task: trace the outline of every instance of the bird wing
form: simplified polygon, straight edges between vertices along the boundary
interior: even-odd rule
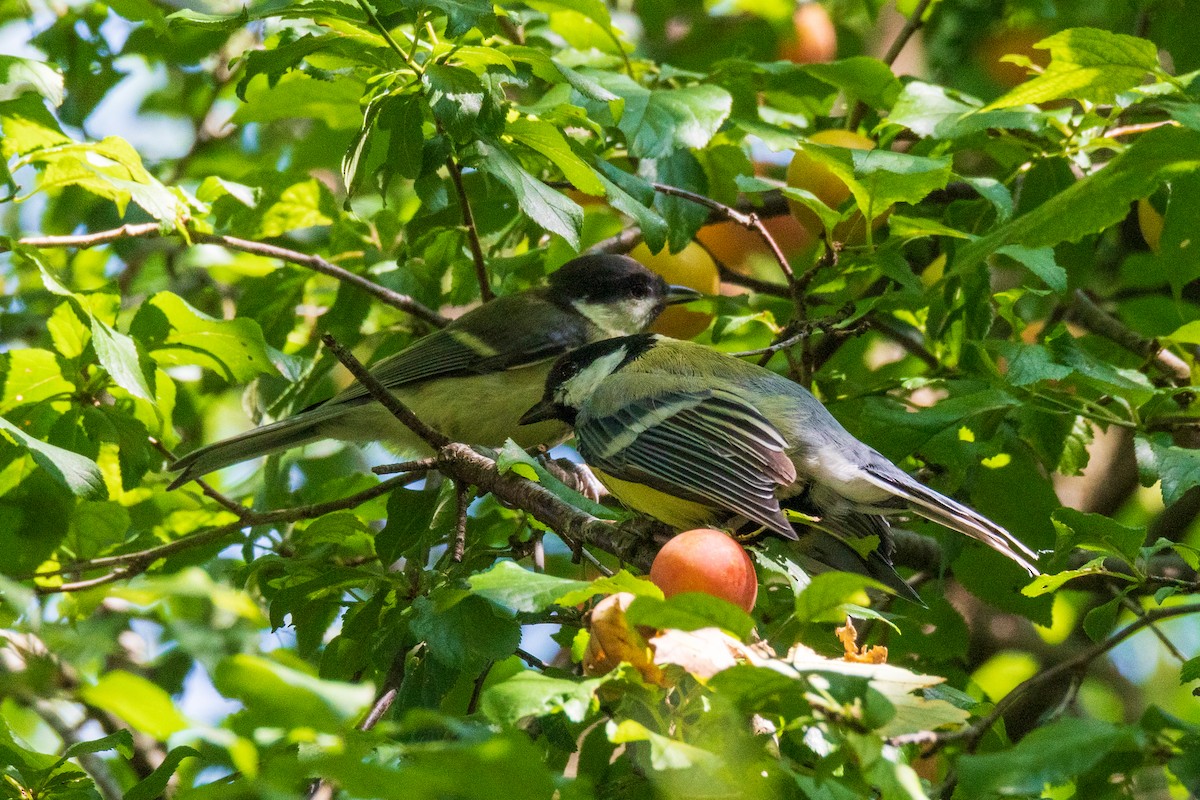
[[[483,374],[517,368],[552,359],[587,342],[583,326],[569,324],[559,316],[567,312],[542,301],[538,301],[526,294],[496,299],[468,313],[447,327],[423,337],[405,349],[385,358],[371,366],[371,373],[386,387],[393,389],[437,377]],[[356,381],[328,402],[339,404],[364,399],[370,393]],[[535,315],[545,324],[530,324],[528,318]],[[519,309],[510,301],[521,297],[523,304]]]
[[[671,392],[630,402],[602,417],[582,412],[574,426],[581,454],[588,464],[619,479],[645,484],[674,495],[692,498],[744,517],[791,539],[796,535],[781,510],[775,489],[793,483],[796,477],[795,468],[786,454],[787,442],[757,409],[724,389],[691,392]]]

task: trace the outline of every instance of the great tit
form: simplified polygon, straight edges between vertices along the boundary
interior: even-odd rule
[[[501,297],[477,307],[409,347],[374,364],[371,372],[423,421],[452,440],[497,447],[511,436],[523,447],[560,442],[570,429],[554,419],[531,427],[519,427],[520,414],[541,395],[549,368],[557,356],[588,343],[645,330],[668,304],[688,302],[701,296],[692,288],[670,285],[630,257],[596,253],[571,260],[549,276],[547,286]],[[427,453],[429,448],[372,398],[363,385],[354,383],[332,398],[312,406],[293,416],[195,450],[174,462],[172,469],[180,472],[170,488],[234,463],[327,438],[356,442],[381,441],[399,453]]]
[[[696,344],[643,333],[590,344],[560,358],[549,373],[543,399],[522,417],[523,424],[559,420],[573,425],[578,451],[600,482],[624,504],[681,530],[723,524],[729,529],[765,529],[790,539],[801,538],[801,566],[857,572],[874,577],[905,597],[917,598],[891,567],[894,542],[886,516],[909,511],[985,543],[1036,575],[1036,554],[1006,530],[967,507],[923,485],[848,432],[807,389],[769,370]],[[801,537],[784,510],[801,511],[810,527]],[[862,546],[873,535],[879,543],[873,550]]]

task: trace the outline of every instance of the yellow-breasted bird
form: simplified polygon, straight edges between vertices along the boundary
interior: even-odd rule
[[[764,528],[792,540],[799,535],[783,510],[797,510],[816,520],[800,539],[801,565],[818,570],[828,568],[871,575],[907,598],[916,596],[892,568],[893,539],[886,516],[912,512],[986,544],[1037,575],[1036,554],[1008,531],[964,505],[921,484],[848,432],[807,389],[766,369],[696,344],[642,333],[595,343],[561,357],[550,371],[543,399],[522,417],[524,424],[560,420],[573,425],[579,452],[599,480],[624,504],[679,529],[713,526]],[[872,535],[878,537],[878,546],[864,557],[853,545]]]
[[[552,420],[530,427],[519,427],[520,416],[542,393],[547,374],[555,358],[584,344],[643,331],[668,304],[688,302],[701,296],[690,288],[670,285],[635,260],[621,255],[597,254],[574,258],[549,276],[547,286],[493,299],[371,367],[371,373],[423,421],[452,440],[497,447],[511,436],[523,447],[559,442],[569,431],[563,422]],[[428,448],[356,382],[335,396],[293,416],[198,449],[177,460],[171,468],[180,472],[170,488],[231,464],[327,438],[356,442],[380,441],[400,453],[427,453]]]

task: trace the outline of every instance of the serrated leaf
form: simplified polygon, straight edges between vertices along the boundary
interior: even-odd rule
[[[514,194],[523,212],[540,226],[563,237],[572,248],[578,249],[583,222],[583,212],[580,206],[562,193],[552,189],[529,173],[495,141],[481,140],[475,143],[473,165],[492,175],[506,185]]]
[[[1042,73],[1015,88],[988,106],[985,110],[1040,103],[1063,98],[1082,100],[1094,103],[1110,103],[1118,93],[1139,86],[1148,74],[1158,70],[1157,48],[1152,41],[1093,28],[1074,28],[1062,31],[1038,43],[1033,47],[1050,50],[1051,61]]]
[[[887,590],[885,586],[872,578],[847,572],[829,572],[813,576],[807,586],[795,596],[796,617],[801,623],[842,621],[846,618],[846,605],[865,606],[868,600],[865,589]]]
[[[1052,519],[1059,538],[1056,549],[1061,552],[1068,552],[1076,548],[1082,548],[1122,559],[1130,564],[1136,560],[1145,537],[1144,529],[1123,525],[1105,515],[1078,511],[1070,508],[1063,508],[1054,512]]]
[[[80,497],[90,499],[107,499],[107,491],[101,471],[94,461],[84,456],[32,437],[4,418],[0,416],[0,431],[9,435],[17,445],[27,450],[38,465],[56,481]]]
[[[1168,506],[1179,500],[1188,489],[1200,484],[1200,450],[1179,447],[1169,443],[1169,439],[1161,435],[1151,436],[1139,436],[1135,438],[1135,452],[1143,485],[1148,485],[1160,480],[1163,502]]]
[[[637,597],[625,613],[631,625],[658,628],[691,631],[712,627],[720,628],[743,640],[748,637],[754,626],[754,621],[746,612],[726,600],[701,592],[686,592],[664,599],[644,595]]]
[[[1049,247],[1030,248],[1013,244],[996,249],[996,253],[1007,256],[1019,262],[1040,279],[1050,288],[1055,291],[1061,293],[1066,291],[1068,286],[1066,270],[1055,262],[1053,249]]]
[[[533,151],[542,155],[559,168],[565,178],[579,190],[590,195],[598,196],[604,193],[604,187],[596,173],[589,165],[573,152],[563,134],[553,125],[545,121],[526,118],[519,118],[508,122],[504,133]]]
[[[888,66],[877,59],[864,56],[857,56],[828,63],[810,64],[803,67],[804,72],[843,91],[848,95],[873,107],[887,109],[895,103],[901,89],[900,81]]]
[[[526,718],[551,714],[562,714],[572,722],[583,722],[597,706],[596,691],[609,678],[577,679],[554,677],[526,670],[486,689],[482,696],[480,705],[484,715],[492,722],[503,725],[514,725]]]
[[[493,16],[492,3],[488,0],[402,0],[401,5],[409,8],[433,10],[446,16],[445,35],[452,38],[459,37],[478,25],[485,19]]]
[[[1121,578],[1127,580],[1133,580],[1130,576],[1104,569],[1103,564],[1106,559],[1102,556],[1089,562],[1080,568],[1067,570],[1053,574],[1043,574],[1033,579],[1027,586],[1022,589],[1022,593],[1028,597],[1036,597],[1056,591],[1069,581],[1081,576],[1094,575],[1103,575]]]
[[[43,62],[11,55],[0,55],[0,102],[14,99],[25,93],[32,92],[49,101],[54,107],[61,106],[63,99],[63,75],[52,66]]]
[[[976,269],[989,254],[1008,244],[1017,244],[1032,248],[1051,246],[1067,241],[1074,241],[1112,226],[1127,217],[1131,203],[1150,194],[1168,176],[1200,169],[1200,131],[1165,127],[1147,133],[1097,171],[1071,185],[1031,211],[999,227],[986,236],[961,248],[952,265],[953,272],[961,273]]]
[[[162,365],[196,365],[211,370],[228,382],[244,383],[259,375],[275,373],[259,325],[251,319],[218,320],[199,312],[174,293],[160,291],[141,307],[131,324],[130,330],[155,361]]]
[[[512,561],[500,561],[488,571],[470,576],[468,582],[473,592],[515,612],[539,612],[550,606],[559,604],[561,597],[574,597],[573,592],[587,593],[583,600],[592,595],[590,582],[568,579],[534,572],[521,567]]]
[[[639,115],[632,114],[628,101],[619,126],[630,140],[629,146],[633,155],[642,158],[661,158],[680,148],[698,149],[706,146],[729,115],[732,107],[732,97],[726,90],[707,84],[673,89],[658,89],[650,92]]]
[[[160,764],[147,776],[125,792],[122,800],[154,800],[163,796],[169,782],[185,758],[202,758],[201,752],[189,746],[178,746],[170,750]]]
[[[455,669],[477,670],[489,661],[494,661],[511,655],[520,643],[521,629],[516,620],[499,615],[494,607],[481,597],[459,591],[442,593],[431,597],[419,597],[412,603],[413,615],[410,623],[413,633],[425,641],[430,653],[440,662]]]
[[[720,758],[712,752],[654,732],[635,720],[627,719],[618,722],[610,719],[606,728],[609,741],[618,744],[633,742],[648,742],[650,750],[650,762],[655,770],[681,770],[707,767],[714,768],[720,765]]]
[[[1180,683],[1185,684],[1196,680],[1200,680],[1200,656],[1196,656],[1186,661],[1181,665],[1180,676]]]

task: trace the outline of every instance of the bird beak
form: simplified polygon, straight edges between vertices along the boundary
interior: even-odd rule
[[[668,290],[665,296],[665,304],[670,305],[687,303],[703,298],[702,293],[688,286],[678,285],[673,284],[668,286]]]
[[[543,399],[526,411],[519,421],[519,425],[527,425],[551,420],[557,418],[557,410],[552,400],[547,399]]]

